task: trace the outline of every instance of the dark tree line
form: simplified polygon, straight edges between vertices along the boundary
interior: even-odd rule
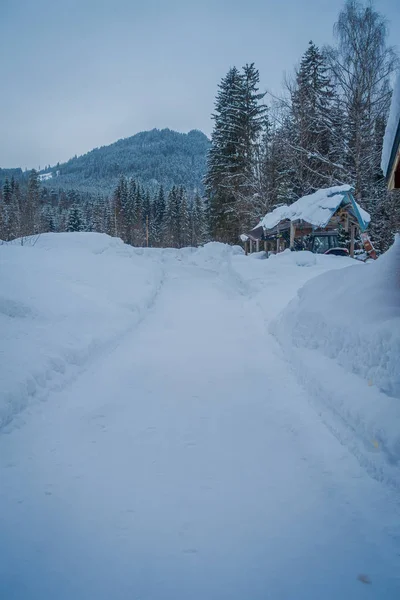
[[[153,194],[134,179],[121,176],[113,194],[109,197],[71,190],[50,190],[40,184],[38,172],[31,170],[28,180],[17,181],[6,177],[0,193],[0,240],[8,241],[47,232],[63,232],[92,231],[105,233],[122,238],[124,242],[135,246],[172,247],[196,246],[208,240],[207,215],[203,199],[197,194],[188,195],[184,187],[173,186],[167,193],[162,186]]]
[[[205,205],[198,193],[189,197],[186,190],[183,186],[173,186],[167,194],[161,186],[153,196],[134,179],[128,179],[122,176],[115,190],[110,203],[111,215],[107,233],[120,237],[126,242],[135,246],[168,247],[182,248],[188,246],[197,246],[207,241],[208,237],[208,231]]]
[[[310,42],[292,79],[287,81],[284,95],[278,99],[259,92],[259,73],[253,64],[245,66],[241,71],[233,67],[221,81],[216,99],[211,149],[209,153],[205,186],[210,208],[210,226],[213,239],[234,243],[238,235],[257,223],[261,216],[279,204],[289,203],[320,188],[347,183],[354,187],[357,200],[372,216],[371,233],[378,247],[383,251],[392,243],[394,231],[400,228],[399,199],[388,193],[380,166],[383,137],[391,99],[390,78],[396,66],[396,57],[393,50],[387,46],[387,31],[385,19],[368,4],[364,6],[355,0],[347,0],[335,26],[336,46],[321,49]]]

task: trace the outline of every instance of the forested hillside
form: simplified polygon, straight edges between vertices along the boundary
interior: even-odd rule
[[[205,172],[206,158],[210,143],[206,135],[195,129],[186,134],[166,129],[152,129],[118,141],[110,145],[97,148],[84,155],[72,158],[67,162],[41,171],[40,176],[44,185],[51,188],[55,187],[102,194],[110,192],[114,189],[120,176],[132,177],[147,187],[157,188],[162,185],[169,190],[173,185],[183,186],[192,191],[202,191],[202,180]]]

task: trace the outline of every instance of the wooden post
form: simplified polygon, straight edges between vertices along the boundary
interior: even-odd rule
[[[248,245],[249,243],[247,239],[244,243],[244,248],[246,257],[248,254]]]
[[[256,242],[256,252],[259,252],[259,249],[260,243],[258,239]]]
[[[294,248],[295,232],[296,228],[292,221],[290,224],[290,248],[291,250]]]
[[[249,254],[253,253],[252,252],[252,246],[253,242],[250,238],[249,243]]]
[[[267,252],[267,242],[265,239],[264,244],[264,251]]]
[[[150,246],[149,245],[149,219],[147,214],[146,219],[146,247]]]
[[[355,225],[352,223],[350,227],[350,232],[351,236],[350,243],[350,255],[353,259],[354,258],[355,240]]]

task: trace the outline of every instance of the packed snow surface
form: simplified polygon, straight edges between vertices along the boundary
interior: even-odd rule
[[[392,154],[394,144],[397,132],[400,126],[400,73],[399,71],[393,91],[390,110],[385,132],[383,144],[381,165],[384,176],[388,175],[389,166]]]
[[[312,194],[302,197],[289,206],[285,205],[277,207],[262,219],[255,229],[261,226],[266,230],[274,228],[280,222],[284,220],[296,221],[301,220],[316,227],[325,227],[342,202],[344,194],[352,189],[350,185],[342,185],[329,188],[321,189]],[[366,227],[370,221],[370,215],[356,203],[358,210]]]
[[[399,425],[399,380],[395,362],[399,352],[399,244],[373,264],[364,264],[342,257],[286,252],[264,260],[244,256],[242,248],[213,243],[199,249],[138,250],[102,234],[47,234],[30,245],[0,245],[0,415],[0,598],[7,600],[136,600],[351,599],[394,599],[400,596]]]

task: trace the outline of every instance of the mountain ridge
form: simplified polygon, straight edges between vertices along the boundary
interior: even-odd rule
[[[73,157],[67,161],[41,170],[39,176],[44,186],[54,188],[74,189],[83,191],[107,193],[113,190],[120,176],[133,177],[150,188],[162,185],[167,189],[175,185],[182,185],[191,190],[203,191],[202,181],[206,167],[206,159],[211,141],[202,131],[194,129],[185,134],[167,129],[155,129],[140,132],[126,138],[122,138],[111,144],[94,148],[83,155]]]

